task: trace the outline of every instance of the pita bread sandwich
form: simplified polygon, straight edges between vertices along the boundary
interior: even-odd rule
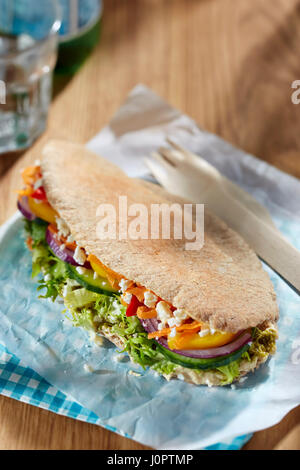
[[[95,340],[104,335],[122,351],[126,351],[133,362],[152,369],[167,379],[178,378],[194,384],[225,385],[240,379],[266,361],[270,354],[274,354],[277,335],[278,308],[272,283],[255,254],[238,234],[231,230],[219,219],[205,209],[205,228],[204,245],[201,250],[184,250],[185,239],[134,239],[118,237],[114,239],[98,239],[97,230],[99,204],[109,204],[117,208],[120,196],[126,196],[129,204],[142,204],[150,209],[152,204],[183,204],[181,200],[155,185],[127,177],[118,167],[92,153],[82,146],[60,141],[51,141],[44,147],[42,163],[23,171],[24,188],[19,192],[18,207],[24,216],[28,248],[32,251],[33,276],[42,275],[39,289],[45,289],[43,297],[55,299],[61,297],[76,326],[92,330]]]

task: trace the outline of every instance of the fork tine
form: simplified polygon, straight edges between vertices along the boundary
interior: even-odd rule
[[[195,161],[196,156],[187,150],[182,147],[171,139],[172,138],[167,137],[166,139],[168,143],[172,146],[173,149],[181,155],[182,155],[182,160],[187,162],[191,163],[194,161]]]
[[[219,171],[212,165],[199,155],[197,155],[185,149],[168,137],[166,139],[171,146],[177,151],[182,153],[184,157],[186,162],[195,167],[196,167],[202,171],[204,170],[212,173],[212,171],[215,175],[219,174]]]
[[[156,172],[157,166],[157,165],[153,163],[153,160],[147,157],[143,157],[145,158],[143,160],[145,164],[152,174],[155,176],[154,173]]]
[[[158,152],[153,152],[151,155],[154,160],[164,168],[168,171],[170,171],[171,167],[172,169],[174,165],[164,157],[164,155]]]
[[[164,186],[164,182],[165,182],[167,178],[167,174],[166,169],[165,167],[161,167],[157,162],[145,156],[144,161],[151,173],[162,186]]]
[[[163,147],[160,147],[158,151],[174,168],[174,166],[176,167],[180,165],[184,160],[184,156],[180,153],[171,149]]]
[[[185,156],[187,156],[187,158],[190,154],[190,152],[185,149],[178,144],[169,137],[167,135],[166,140],[173,148]]]

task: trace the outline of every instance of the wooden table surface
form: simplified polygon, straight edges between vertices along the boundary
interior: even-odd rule
[[[79,72],[71,79],[55,78],[55,96],[51,109],[47,131],[30,150],[22,155],[11,154],[0,156],[0,223],[15,211],[15,189],[20,186],[20,168],[39,157],[42,145],[50,136],[61,137],[84,143],[92,137],[107,123],[135,84],[144,82],[172,104],[196,119],[200,126],[221,136],[236,145],[283,170],[300,178],[300,143],[299,120],[300,107],[291,103],[291,83],[300,77],[300,0],[190,0],[106,0],[101,41]],[[0,396],[0,449],[141,449],[145,447],[98,427],[66,418]],[[278,425],[255,434],[245,449],[300,449],[300,407],[291,412]]]

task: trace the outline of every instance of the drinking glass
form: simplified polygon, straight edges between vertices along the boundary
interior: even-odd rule
[[[45,129],[52,92],[52,77],[57,58],[58,31],[61,23],[61,13],[57,0],[0,0],[0,153],[28,148],[33,142]]]

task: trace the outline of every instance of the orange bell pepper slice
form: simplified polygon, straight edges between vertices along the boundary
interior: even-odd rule
[[[148,334],[148,339],[159,338],[157,337],[168,336],[170,334],[171,330],[171,328],[164,328],[164,329],[154,332]]]
[[[186,331],[190,334],[199,331],[201,328],[201,323],[197,322],[198,321],[194,321],[191,323],[186,323],[177,327],[176,326],[176,331],[180,332],[184,332]],[[156,337],[167,336],[171,333],[171,328],[167,328],[148,334],[148,338],[151,339]]]
[[[30,166],[23,170],[22,175],[23,180],[26,185],[34,185],[35,182],[42,176],[41,174],[41,170],[40,166]]]
[[[33,242],[33,239],[31,237],[27,237],[26,244],[29,250],[32,251],[33,247],[32,249]]]
[[[143,302],[144,300],[144,294],[146,290],[146,288],[140,287],[129,287],[125,292],[136,296],[140,302]]]
[[[19,190],[17,192],[19,196],[19,197],[26,196],[30,196],[34,193],[34,189],[30,186],[26,187],[25,189]]]
[[[194,321],[191,323],[186,323],[177,327],[176,328],[177,331],[186,331],[193,332],[201,329],[202,324],[200,322]]]
[[[87,258],[94,270],[101,276],[103,276],[104,275],[99,273],[103,271],[104,270],[107,278],[114,289],[119,289],[119,281],[125,276],[122,276],[104,265],[97,257],[93,255],[89,255],[88,258]],[[98,271],[97,267],[98,265],[99,269]]]
[[[145,306],[139,306],[137,310],[137,317],[141,319],[149,319],[157,317],[157,313],[155,309],[151,309]]]
[[[73,251],[76,249],[77,245],[75,241],[71,242],[68,242],[66,237],[62,236],[61,235],[60,239],[65,246]],[[47,227],[49,228],[47,229],[53,233],[57,234],[58,232],[58,230],[56,226],[57,225],[51,224]]]

